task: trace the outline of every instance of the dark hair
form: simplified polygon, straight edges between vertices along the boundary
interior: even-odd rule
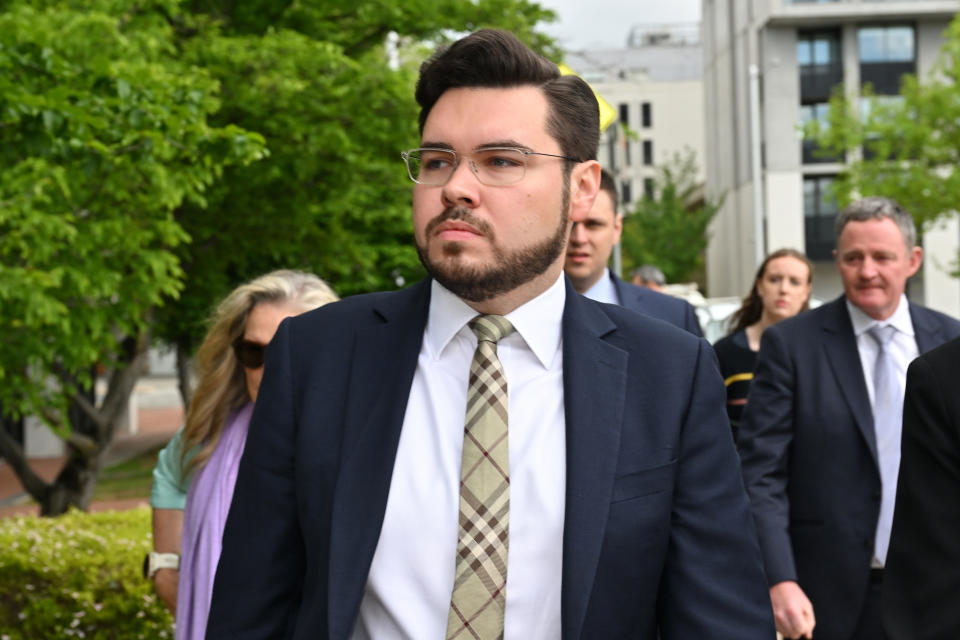
[[[445,91],[456,88],[506,88],[526,86],[539,87],[544,93],[549,106],[547,130],[560,146],[563,154],[581,161],[595,160],[599,141],[599,106],[593,92],[584,80],[574,75],[562,76],[557,66],[531,50],[511,33],[498,30],[480,30],[438,50],[421,65],[415,96],[420,107],[419,124],[421,133],[432,108]]]
[[[615,215],[619,204],[619,196],[614,178],[610,172],[602,168],[601,173],[600,191],[606,191],[610,197],[613,205]]]
[[[852,221],[861,222],[873,219],[889,218],[898,226],[908,251],[912,250],[916,243],[916,229],[911,215],[898,203],[892,199],[879,196],[871,196],[855,201],[846,207],[837,217],[835,223],[835,242],[838,247],[839,239],[846,224]]]
[[[812,282],[813,274],[813,267],[811,262],[802,252],[789,248],[783,248],[768,254],[757,270],[751,290],[743,300],[741,307],[731,316],[730,323],[731,327],[730,334],[735,333],[757,322],[761,319],[763,311],[763,303],[758,292],[757,284],[763,277],[769,263],[773,260],[784,257],[792,257],[805,263],[808,269],[808,283]],[[805,312],[809,307],[809,298],[800,309]]]

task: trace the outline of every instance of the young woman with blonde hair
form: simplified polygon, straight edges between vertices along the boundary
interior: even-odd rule
[[[144,570],[154,582],[159,596],[176,613],[176,639],[203,638],[224,525],[233,493],[239,463],[263,371],[264,351],[283,319],[337,300],[335,292],[318,277],[302,272],[279,269],[238,287],[221,302],[213,316],[211,326],[196,355],[197,384],[184,426],[159,454],[151,494],[155,553],[148,555]]]

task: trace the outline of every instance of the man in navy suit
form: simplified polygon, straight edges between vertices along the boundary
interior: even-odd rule
[[[623,215],[617,212],[618,196],[614,178],[604,169],[601,174],[600,190],[592,208],[584,220],[573,223],[569,241],[564,269],[575,290],[589,298],[602,302],[617,304],[675,325],[699,337],[702,333],[692,305],[684,300],[625,282],[606,267],[613,249],[621,237]]]
[[[900,435],[900,407],[889,402],[902,402],[906,368],[915,357],[960,334],[960,322],[907,301],[904,291],[907,279],[919,269],[922,257],[911,215],[890,199],[871,197],[853,203],[837,217],[835,262],[843,283],[844,295],[832,302],[768,328],[763,335],[754,378],[742,423],[739,441],[743,473],[757,525],[778,629],[786,638],[813,637],[822,640],[883,639],[879,599],[896,490]]]
[[[404,153],[413,187],[413,222],[417,249],[431,278],[403,291],[359,296],[283,323],[271,345],[225,531],[208,628],[208,638],[507,638],[769,639],[774,628],[755,533],[725,415],[723,387],[709,344],[671,326],[576,295],[561,273],[571,221],[582,220],[592,205],[599,185],[597,102],[587,84],[533,53],[508,33],[484,30],[442,49],[423,65],[416,93],[421,110],[421,147]],[[509,518],[509,535],[485,539],[475,550],[501,559],[506,585],[484,583],[502,616],[498,630],[479,633],[469,619],[452,635],[448,625],[461,610],[450,598],[461,590],[458,558],[464,521],[466,426],[469,369],[478,341],[471,328],[480,313],[515,328],[493,347],[510,395],[501,419],[509,422],[508,510],[493,515]],[[487,550],[509,544],[507,559]]]

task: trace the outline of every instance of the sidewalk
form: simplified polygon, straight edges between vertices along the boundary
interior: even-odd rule
[[[105,457],[105,468],[163,446],[183,423],[183,412],[180,406],[141,406],[138,412],[138,434],[118,433]],[[23,490],[21,483],[7,462],[0,459],[0,517],[23,514],[37,515],[40,509]],[[65,457],[31,459],[29,463],[32,469],[45,480],[49,482],[55,478],[65,462]],[[91,504],[91,512],[112,509],[124,509],[148,503],[149,495],[141,498],[95,503]]]

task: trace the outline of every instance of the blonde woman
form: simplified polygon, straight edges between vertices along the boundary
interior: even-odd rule
[[[233,492],[239,463],[263,371],[264,351],[282,320],[338,299],[328,285],[312,274],[280,269],[236,288],[215,310],[211,327],[197,353],[197,385],[186,419],[186,424],[159,454],[151,495],[155,552],[148,556],[144,568],[148,578],[153,579],[158,595],[176,615],[176,636],[177,640],[203,638],[215,572],[220,553],[222,533]]]

